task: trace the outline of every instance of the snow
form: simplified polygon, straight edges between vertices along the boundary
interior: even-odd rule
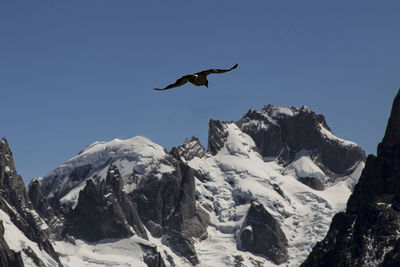
[[[84,188],[87,179],[91,179],[98,181],[106,178],[109,165],[113,162],[117,165],[125,185],[124,190],[128,193],[135,189],[136,185],[132,183],[133,174],[138,181],[145,176],[161,163],[158,162],[167,155],[165,149],[161,146],[154,143],[147,138],[138,136],[130,139],[125,140],[115,139],[109,142],[96,142],[86,148],[75,157],[71,159],[59,167],[55,169],[39,180],[43,189],[47,183],[53,183],[53,187],[51,192],[44,192],[48,198],[59,192],[67,192],[66,195],[61,195],[61,202],[76,205],[80,189]],[[81,180],[69,179],[78,168],[89,169],[85,176],[77,177]],[[174,170],[161,165],[160,172],[170,172]]]
[[[181,256],[176,254],[175,253],[168,245],[168,243],[163,237],[159,238],[154,238],[146,228],[147,235],[149,238],[149,243],[157,246],[157,251],[161,252],[161,254],[164,259],[164,263],[168,266],[166,267],[171,267],[168,260],[165,260],[165,256],[167,255],[172,258],[176,266],[183,267],[188,267],[193,266],[188,260]]]
[[[333,134],[332,132],[327,129],[321,124],[319,124],[320,131],[322,135],[326,137],[327,139],[339,142],[346,146],[359,146],[356,143],[339,138],[334,135]]]
[[[49,227],[46,223],[39,215],[34,209],[30,209],[24,208],[25,212],[30,213],[41,230],[45,231],[45,230],[49,229]]]
[[[260,203],[277,219],[289,242],[289,259],[286,266],[298,266],[307,256],[316,242],[320,240],[326,235],[333,215],[344,210],[348,198],[355,183],[358,179],[365,163],[360,162],[354,169],[352,175],[340,178],[338,182],[332,185],[326,185],[325,191],[318,191],[311,188],[298,181],[297,177],[315,177],[323,182],[328,179],[324,173],[310,157],[308,151],[301,151],[297,154],[294,162],[285,168],[271,159],[266,161],[253,149],[254,143],[252,139],[244,133],[233,123],[225,123],[225,131],[229,132],[225,145],[214,157],[210,155],[204,159],[195,158],[187,163],[193,168],[204,174],[209,180],[206,186],[200,181],[196,181],[196,193],[200,204],[213,206],[214,210],[210,215],[213,225],[208,228],[209,235],[207,239],[195,244],[196,250],[202,266],[234,266],[234,255],[239,255],[243,257],[245,266],[251,266],[250,258],[263,262],[267,266],[275,266],[271,261],[237,249],[237,239],[251,200],[256,200]],[[284,193],[283,197],[274,188],[273,184],[278,185]],[[290,112],[285,109],[278,112]]]
[[[70,191],[63,197],[60,200],[61,203],[73,203],[73,207],[74,209],[77,204],[80,190],[83,190],[86,184],[86,181],[85,181],[80,184],[80,185],[75,187]]]
[[[159,168],[159,172],[162,173],[170,173],[176,170],[174,169],[176,168],[174,168],[169,165],[164,164],[160,164]]]
[[[227,266],[235,266],[235,256],[242,256],[244,260],[242,263],[245,266],[256,266],[251,263],[251,258],[263,262],[265,267],[277,266],[267,261],[262,257],[254,255],[250,253],[238,250],[234,235],[231,233],[224,233],[218,230],[214,227],[208,227],[209,237],[205,240],[201,242],[196,242],[195,247],[201,262],[198,266],[204,267]]]
[[[21,255],[24,262],[25,266],[36,266],[32,260],[23,250],[30,248],[38,257],[40,259],[44,262],[46,266],[57,266],[56,261],[51,258],[47,253],[39,248],[38,244],[28,239],[13,223],[7,213],[0,209],[0,220],[3,221],[4,230],[4,237],[9,247],[13,250],[17,252],[21,252]]]
[[[271,113],[272,117],[276,117],[284,115],[288,116],[293,117],[295,114],[291,108],[287,107],[274,107],[271,111]]]
[[[269,119],[269,121],[276,121],[277,118],[284,117],[293,117],[297,115],[298,115],[300,110],[308,112],[310,112],[309,108],[302,106],[304,107],[298,108],[293,106],[289,107],[285,106],[281,107],[277,107],[273,105],[266,105],[262,110],[258,111],[259,113],[260,114]]]
[[[246,120],[245,127],[246,127],[250,126],[252,129],[261,130],[267,130],[269,126],[264,121],[260,120],[248,120],[247,122]]]
[[[136,237],[132,237],[127,239],[120,239],[116,240],[112,239],[103,240],[95,243],[88,243],[82,240],[75,240],[75,244],[63,241],[57,241],[53,244],[55,249],[60,255],[61,263],[66,267],[84,266],[87,267],[112,266],[119,267],[117,266],[129,267],[127,266],[136,267],[147,267],[143,260],[143,252],[139,244],[142,240]]]
[[[286,172],[291,174],[300,178],[307,177],[320,179],[323,183],[326,179],[326,175],[325,174],[310,157],[309,152],[305,150],[302,150],[296,154],[295,159],[286,169]]]
[[[6,173],[11,172],[11,168],[10,170],[9,166],[5,166],[5,172],[8,172]]]

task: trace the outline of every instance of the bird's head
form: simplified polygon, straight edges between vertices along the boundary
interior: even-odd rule
[[[205,81],[205,85],[208,89],[208,80]]]

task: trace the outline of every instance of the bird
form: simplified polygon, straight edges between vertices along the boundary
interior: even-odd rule
[[[210,69],[199,72],[192,74],[184,75],[180,78],[174,83],[166,86],[167,87],[161,88],[154,88],[154,90],[166,90],[177,87],[181,86],[189,82],[197,86],[206,86],[208,89],[208,84],[207,75],[212,74],[218,74],[227,72],[237,68],[238,64],[235,64],[234,66],[228,69]]]

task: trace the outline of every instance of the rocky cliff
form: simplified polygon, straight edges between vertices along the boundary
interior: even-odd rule
[[[400,266],[400,241],[399,237],[400,227],[399,199],[400,193],[400,90],[394,100],[391,113],[383,140],[378,146],[377,156],[370,155],[367,159],[365,168],[347,204],[346,211],[335,215],[328,233],[324,240],[318,242],[302,266]]]
[[[268,157],[278,158],[283,165],[287,165],[294,161],[297,153],[303,150],[308,151],[309,155],[326,174],[333,179],[342,176],[350,174],[354,168],[354,163],[365,159],[365,154],[363,150],[354,143],[338,138],[333,135],[323,115],[315,113],[306,107],[277,107],[269,105],[260,110],[249,110],[237,123],[240,129],[245,133],[251,136],[260,152],[263,157],[270,158]]]
[[[40,266],[44,266],[50,264],[54,266],[61,265],[58,255],[55,251],[49,239],[49,230],[48,226],[37,213],[34,208],[27,193],[22,179],[17,173],[15,168],[11,150],[10,149],[7,141],[4,137],[0,142],[0,219],[2,223],[0,230],[1,234],[0,242],[1,246],[0,250],[5,257],[1,259],[5,266],[21,266],[22,258],[24,262],[31,261]]]

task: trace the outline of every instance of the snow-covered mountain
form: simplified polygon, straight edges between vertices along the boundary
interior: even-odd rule
[[[250,110],[237,122],[210,121],[208,146],[207,151],[194,136],[180,146],[169,151],[144,137],[92,143],[76,156],[43,177],[34,179],[29,187],[29,196],[38,215],[49,229],[48,235],[63,266],[273,266],[279,265],[297,266],[304,261],[314,245],[326,235],[333,215],[345,209],[345,205],[364,167],[365,155],[362,149],[353,142],[343,140],[333,135],[322,115],[318,115],[305,107],[275,107],[270,105],[258,110]]]

